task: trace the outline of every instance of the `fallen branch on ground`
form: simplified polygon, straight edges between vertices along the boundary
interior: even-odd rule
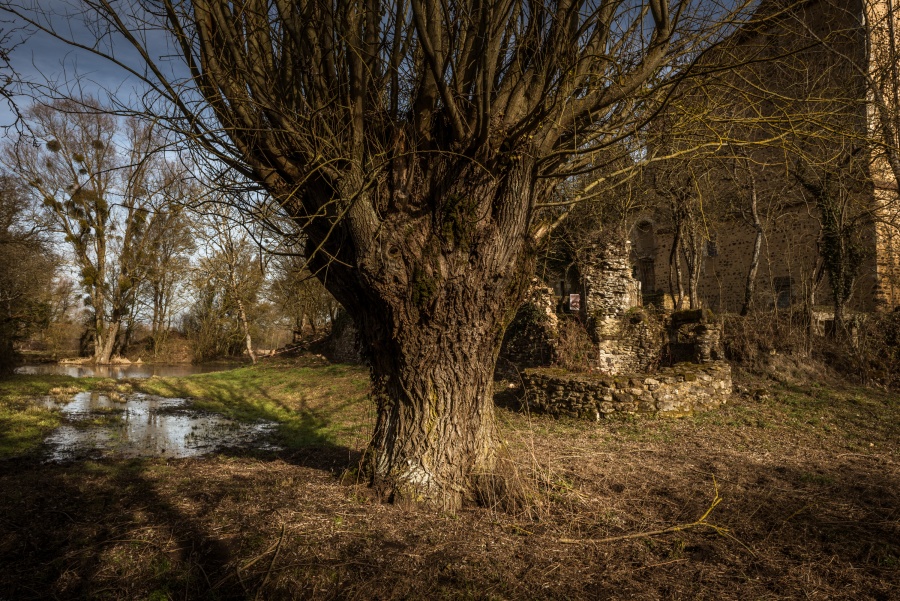
[[[711,529],[723,536],[734,540],[740,544],[752,554],[756,555],[751,549],[728,532],[727,528],[710,523],[706,521],[713,511],[723,499],[719,494],[717,482],[713,477],[714,491],[714,497],[709,506],[700,518],[693,522],[685,524],[681,524],[658,530],[648,531],[604,538],[590,538],[578,539],[562,538],[557,540],[562,544],[597,544],[625,540],[646,538],[703,527]]]

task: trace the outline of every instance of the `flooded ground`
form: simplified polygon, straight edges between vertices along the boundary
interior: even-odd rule
[[[117,379],[130,378],[148,378],[152,376],[165,377],[182,377],[197,374],[228,370],[243,365],[236,363],[186,364],[150,364],[104,365],[50,363],[44,364],[28,364],[20,366],[14,371],[18,374],[29,375],[63,375],[71,377],[101,377]]]
[[[65,422],[45,439],[48,461],[59,462],[90,458],[163,456],[172,458],[198,456],[224,448],[240,446],[261,449],[275,449],[269,439],[276,425],[273,421],[244,424],[228,419],[221,415],[192,410],[186,400],[160,397],[137,393],[119,396],[95,392],[81,392],[68,401],[47,397],[39,400],[46,408],[59,408]]]

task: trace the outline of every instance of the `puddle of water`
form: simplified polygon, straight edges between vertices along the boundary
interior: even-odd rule
[[[49,462],[61,462],[79,459],[111,456],[128,458],[152,456],[181,457],[199,456],[222,448],[238,446],[270,450],[277,448],[266,441],[277,425],[273,422],[243,424],[217,414],[197,412],[189,409],[186,400],[166,398],[142,394],[131,394],[119,402],[97,392],[81,392],[67,402],[46,397],[37,400],[45,406],[59,407],[65,422],[45,439]]]
[[[153,376],[166,377],[180,377],[197,374],[233,369],[241,365],[232,363],[204,364],[139,364],[121,365],[59,364],[49,363],[23,365],[16,368],[15,373],[26,375],[64,375],[72,377],[102,377],[118,379],[127,378],[148,378]]]

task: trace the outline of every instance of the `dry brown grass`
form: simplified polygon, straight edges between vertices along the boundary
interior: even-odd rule
[[[687,419],[627,419],[594,423],[558,420],[499,409],[506,449],[504,471],[493,474],[485,504],[450,515],[379,504],[365,487],[340,476],[362,447],[321,442],[276,455],[222,454],[202,460],[113,461],[56,466],[23,461],[0,462],[0,599],[88,598],[111,599],[689,599],[895,599],[900,588],[900,406],[896,395],[851,387],[799,385],[742,377],[732,407]],[[645,535],[696,521],[710,508],[716,482],[721,500],[705,520],[719,529],[703,527]]]

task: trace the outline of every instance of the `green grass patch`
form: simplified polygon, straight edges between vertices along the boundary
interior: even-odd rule
[[[25,454],[39,445],[47,434],[60,424],[59,409],[44,407],[34,401],[42,397],[51,396],[66,398],[78,392],[90,389],[98,384],[99,380],[94,378],[85,378],[81,379],[58,375],[14,375],[0,380],[0,458],[6,458]]]
[[[368,440],[374,420],[374,406],[369,402],[370,388],[368,372],[365,368],[347,365],[295,366],[287,364],[253,366],[180,378],[153,378],[135,383],[136,389],[146,393],[169,397],[191,398],[194,408],[220,413],[243,422],[266,420],[277,422],[279,443],[289,448],[321,444],[357,447]]]

